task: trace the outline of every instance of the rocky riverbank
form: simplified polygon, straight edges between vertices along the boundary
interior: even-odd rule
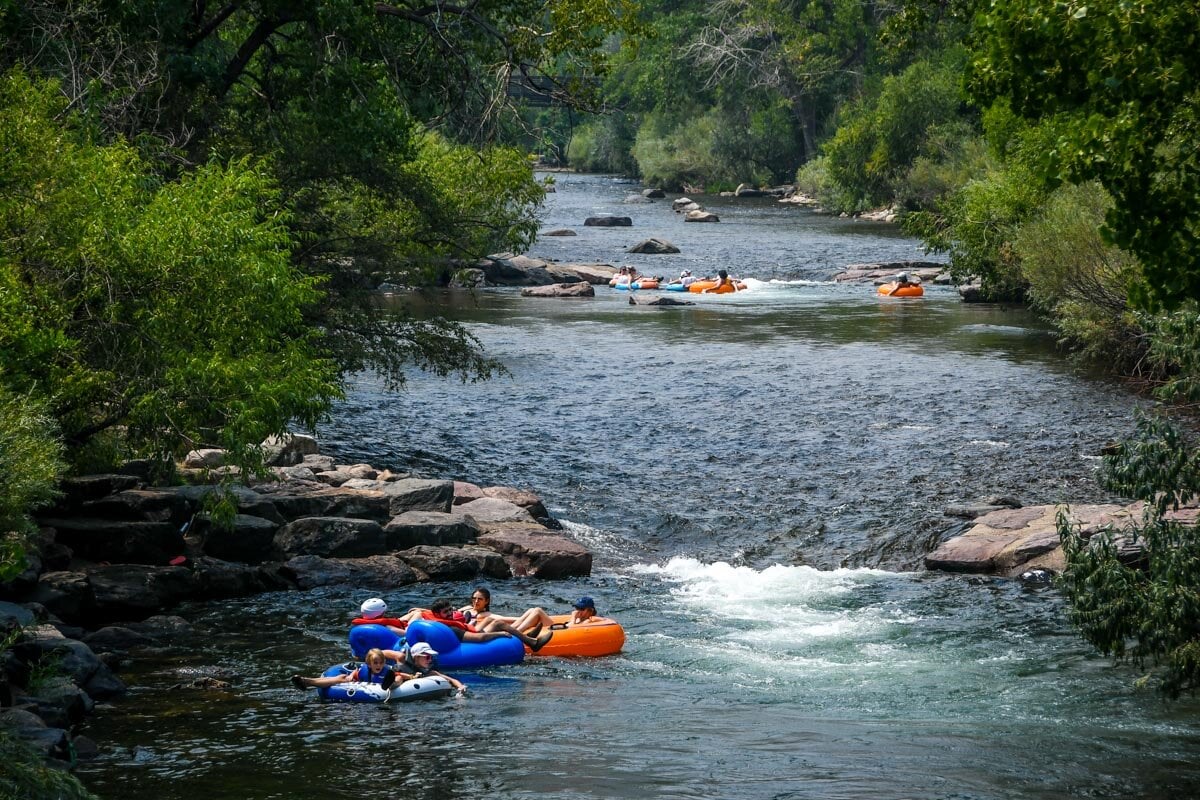
[[[297,435],[270,445],[272,467],[268,478],[230,487],[228,514],[214,515],[215,481],[226,475],[221,451],[197,451],[178,469],[185,485],[148,485],[137,464],[120,474],[93,475],[64,481],[59,504],[40,515],[37,545],[23,574],[0,588],[0,636],[11,643],[0,660],[0,729],[9,729],[53,761],[68,764],[97,750],[95,744],[74,734],[77,726],[100,702],[121,696],[127,690],[117,673],[139,646],[168,646],[189,637],[188,621],[165,613],[182,601],[226,598],[341,583],[382,590],[425,581],[467,581],[483,575],[493,580],[525,575],[551,579],[591,574],[592,553],[566,536],[534,492],[511,487],[480,487],[469,483],[389,472],[364,464],[344,465],[318,453],[314,439]],[[203,675],[194,681],[222,683],[219,678]]]

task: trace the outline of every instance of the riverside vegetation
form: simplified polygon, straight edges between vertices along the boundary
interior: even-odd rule
[[[378,310],[371,291],[383,281],[412,285],[438,282],[471,257],[529,246],[542,193],[522,148],[559,152],[575,166],[637,174],[651,184],[707,187],[792,180],[834,212],[896,204],[907,229],[948,254],[957,277],[978,279],[989,298],[1028,300],[1054,320],[1065,342],[1157,387],[1164,399],[1193,404],[1200,398],[1200,326],[1197,322],[1200,163],[1195,156],[1199,22],[1185,3],[911,0],[895,4],[834,2],[611,3],[492,0],[466,7],[367,3],[48,2],[0,4],[0,448],[2,569],[20,570],[32,509],[51,500],[59,477],[141,457],[163,469],[198,445],[221,445],[247,472],[262,464],[257,443],[292,426],[309,427],[328,410],[349,374],[371,368],[398,386],[411,364],[471,380],[497,370],[462,326]],[[1158,560],[1196,548],[1192,531],[1160,530],[1153,515],[1147,521],[1150,571],[1126,572],[1096,549],[1079,548],[1064,583],[1086,636],[1108,653],[1166,663],[1162,687],[1171,693],[1196,687],[1196,559]],[[1181,499],[1195,490],[1193,447],[1179,431],[1155,426],[1114,455],[1112,487],[1138,497]],[[548,75],[562,92],[579,90],[588,107],[618,109],[572,128],[574,109],[516,110],[504,100],[509,75]]]

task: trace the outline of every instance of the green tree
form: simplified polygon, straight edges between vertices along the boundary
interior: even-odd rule
[[[220,4],[173,0],[51,2],[7,3],[0,18],[1,60],[56,79],[69,102],[105,138],[128,137],[153,158],[151,170],[169,179],[212,160],[244,159],[272,173],[293,239],[295,261],[325,291],[323,302],[306,307],[306,319],[325,336],[324,346],[344,373],[372,367],[397,385],[412,362],[465,377],[484,377],[496,366],[481,355],[477,342],[456,324],[379,313],[372,290],[383,280],[417,286],[450,274],[461,263],[499,250],[520,250],[530,243],[542,194],[523,153],[487,146],[505,120],[508,80],[515,75],[549,75],[565,87],[583,87],[604,70],[609,55],[601,45],[612,30],[636,30],[634,8],[624,0],[599,5],[583,0],[485,0],[467,5],[378,3],[361,0],[258,0]]]
[[[44,399],[75,459],[95,437],[117,430],[130,451],[165,459],[200,443],[220,443],[246,463],[253,463],[255,444],[293,423],[312,427],[337,395],[337,369],[303,315],[323,297],[315,279],[301,275],[291,264],[292,236],[271,177],[245,162],[204,166],[170,182],[156,177],[132,148],[119,142],[96,146],[85,132],[61,123],[63,100],[53,83],[36,84],[17,71],[0,79],[0,345],[0,385],[17,395]]]
[[[1040,174],[1051,183],[1097,179],[1114,199],[1105,230],[1111,241],[1139,257],[1146,279],[1135,287],[1134,298],[1143,305],[1173,307],[1200,295],[1200,164],[1197,129],[1200,122],[1200,47],[1200,15],[1187,3],[1157,3],[1146,0],[1102,0],[1066,2],[1055,0],[996,0],[979,15],[971,41],[973,54],[968,87],[983,106],[1001,98],[1026,119],[1063,118],[1057,137],[1040,158]]]

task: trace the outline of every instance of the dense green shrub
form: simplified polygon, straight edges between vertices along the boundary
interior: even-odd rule
[[[895,184],[895,202],[905,211],[935,210],[939,202],[978,175],[986,172],[991,161],[985,143],[965,122],[957,121],[929,129],[923,154],[915,158],[907,171]]]
[[[1190,301],[1174,312],[1155,314],[1139,313],[1139,321],[1149,334],[1150,342],[1147,360],[1154,376],[1162,381],[1156,392],[1157,396],[1166,401],[1193,405],[1200,403],[1200,305],[1195,301]]]
[[[0,493],[0,583],[23,570],[26,535],[33,529],[27,514],[54,499],[58,479],[64,467],[61,460],[62,448],[57,436],[57,429],[39,400],[28,396],[14,396],[0,384],[0,476],[4,477]],[[0,298],[7,294],[0,291]]]
[[[611,114],[595,118],[575,128],[567,146],[567,159],[570,166],[577,171],[637,175],[637,164],[631,153],[634,135],[629,118],[623,114]]]
[[[1064,186],[1054,192],[1032,218],[1019,227],[1013,244],[1029,287],[1029,301],[1050,316],[1064,340],[1088,358],[1107,360],[1112,367],[1132,372],[1145,354],[1145,337],[1128,305],[1129,288],[1142,278],[1136,258],[1103,240],[1100,229],[1112,200],[1098,183],[1092,183]]]
[[[726,178],[713,151],[714,134],[716,121],[715,114],[708,112],[697,117],[679,120],[660,114],[649,114],[642,121],[632,151],[644,181],[648,184],[680,190],[684,185],[704,184],[707,180]]]
[[[1200,530],[1169,519],[1166,513],[1200,494],[1200,453],[1178,428],[1160,417],[1141,417],[1134,438],[1121,444],[1105,461],[1100,483],[1108,490],[1146,502],[1145,515],[1130,535],[1144,548],[1144,557],[1139,564],[1123,563],[1112,535],[1103,531],[1088,539],[1070,525],[1066,514],[1059,514],[1058,526],[1068,563],[1058,582],[1070,602],[1070,618],[1090,644],[1117,660],[1155,669],[1144,678],[1170,698],[1200,687]]]

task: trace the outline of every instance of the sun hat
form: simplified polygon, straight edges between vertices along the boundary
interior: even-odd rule
[[[382,616],[387,610],[387,606],[384,600],[380,598],[370,598],[362,603],[361,608],[361,612],[365,618],[374,618]]]
[[[690,270],[684,270],[680,273],[680,277],[686,277],[691,275],[692,274]]]
[[[438,655],[437,651],[432,648],[433,647],[426,642],[419,642],[411,646],[409,653],[413,656],[420,656],[425,655],[434,656]]]
[[[595,605],[593,599],[589,596],[583,596],[573,604],[576,610],[590,609],[595,612]]]

